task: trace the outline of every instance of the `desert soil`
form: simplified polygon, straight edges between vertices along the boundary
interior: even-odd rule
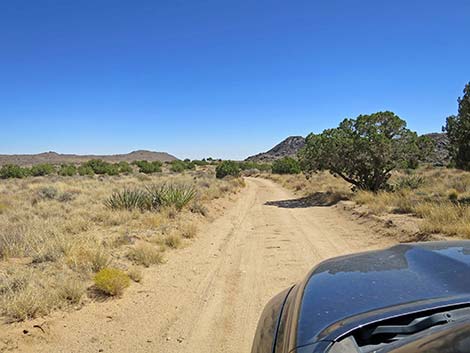
[[[290,192],[270,180],[246,178],[247,186],[220,217],[203,229],[193,244],[170,254],[167,264],[146,269],[143,285],[135,284],[125,294],[123,298],[102,303],[92,303],[77,311],[53,315],[46,318],[8,328],[0,337],[18,352],[81,352],[156,352],[233,353],[250,352],[251,344],[258,318],[265,304],[273,295],[301,279],[313,266],[330,257],[388,246],[394,243],[393,239],[373,234],[369,227],[354,222],[335,207],[307,207],[294,202],[277,202],[296,199]]]

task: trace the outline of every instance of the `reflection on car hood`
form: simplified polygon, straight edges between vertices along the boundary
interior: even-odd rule
[[[401,244],[385,250],[368,252],[336,258],[323,262],[312,271],[306,282],[300,312],[297,335],[297,346],[305,345],[324,339],[333,339],[334,331],[346,330],[349,323],[360,324],[360,320],[353,320],[360,317],[363,323],[388,315],[393,311],[389,308],[399,308],[410,311],[414,308],[425,309],[432,305],[442,305],[460,302],[470,301],[470,241],[459,241],[457,242],[436,242]]]

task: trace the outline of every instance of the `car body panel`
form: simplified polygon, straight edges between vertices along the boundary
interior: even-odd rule
[[[470,302],[470,241],[461,242],[440,242],[401,244],[385,250],[375,251],[346,256],[325,261],[318,265],[310,274],[304,289],[297,330],[297,345],[302,346],[322,340],[333,340],[346,332],[345,325],[358,326],[387,315],[398,315],[407,311],[422,310],[438,305],[442,306]]]
[[[270,300],[264,309],[260,317],[256,333],[253,342],[252,353],[272,353],[273,351],[275,342],[277,342],[277,337],[278,328],[284,305],[289,292],[290,292],[291,288],[289,288],[278,294]]]
[[[438,308],[444,309],[459,306],[470,306],[470,241],[456,241],[401,244],[384,250],[372,251],[335,258],[322,262],[309,273],[305,279],[283,294],[285,298],[282,313],[277,308],[278,318],[276,332],[271,334],[274,340],[268,350],[253,346],[252,353],[308,353],[327,352],[332,345],[345,337],[354,330],[376,322],[409,314],[424,312]]]

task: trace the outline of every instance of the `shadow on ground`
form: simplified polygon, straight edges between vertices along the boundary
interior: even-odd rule
[[[320,207],[326,207],[336,205],[340,201],[348,199],[345,196],[338,193],[332,192],[317,192],[313,194],[305,197],[294,199],[271,201],[266,202],[265,205],[278,207],[283,208],[297,208]]]

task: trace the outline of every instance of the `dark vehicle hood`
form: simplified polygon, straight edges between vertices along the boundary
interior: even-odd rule
[[[304,288],[297,327],[297,347],[321,341],[333,341],[358,326],[396,315],[442,306],[470,303],[470,240],[456,242],[436,242],[401,244],[385,250],[368,252],[335,258],[321,263],[311,272],[304,283]]]

